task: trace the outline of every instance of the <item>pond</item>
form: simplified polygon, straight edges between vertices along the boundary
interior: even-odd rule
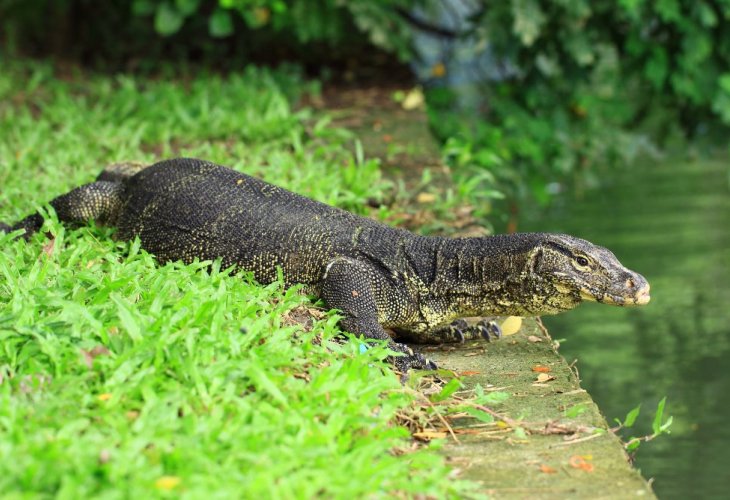
[[[635,463],[646,478],[654,478],[654,488],[659,498],[726,498],[730,491],[730,426],[727,422],[730,409],[730,160],[724,159],[678,160],[644,164],[616,173],[610,184],[581,198],[567,196],[544,214],[520,221],[520,231],[567,232],[610,248],[624,264],[646,276],[652,287],[652,302],[644,308],[624,309],[588,303],[567,314],[544,319],[555,339],[563,339],[561,353],[570,361],[577,358],[582,382],[610,422],[616,417],[623,418],[629,410],[641,402],[643,426],[636,431],[647,433],[659,399],[667,395],[667,412],[675,417],[671,435],[641,445]]]

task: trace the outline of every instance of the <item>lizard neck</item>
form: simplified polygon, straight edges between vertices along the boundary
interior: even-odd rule
[[[553,299],[559,295],[554,285],[533,272],[532,263],[541,238],[540,233],[522,233],[478,238],[434,239],[435,252],[434,279],[429,287],[429,295],[443,304],[455,316],[502,316],[507,315],[530,316],[557,313],[566,309],[564,297],[559,304]]]

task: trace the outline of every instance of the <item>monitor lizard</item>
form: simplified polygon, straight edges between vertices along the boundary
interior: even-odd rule
[[[422,236],[306,198],[261,180],[206,161],[182,158],[159,162],[151,166],[122,164],[106,169],[95,181],[74,189],[50,201],[61,223],[82,224],[92,219],[118,228],[115,237],[125,240],[140,238],[141,246],[162,262],[221,259],[223,265],[250,271],[262,285],[275,281],[281,268],[286,284],[304,284],[307,292],[322,299],[328,307],[341,311],[340,328],[370,339],[387,340],[395,355],[391,358],[397,370],[437,368],[435,364],[397,339],[433,344],[500,333],[484,322],[468,329],[460,318],[474,316],[535,316],[558,313],[576,307],[582,300],[622,306],[644,305],[650,301],[649,285],[643,276],[624,267],[609,250],[570,235],[546,233],[524,233],[465,238]],[[25,230],[25,239],[42,228],[43,218],[37,212],[12,225],[0,224],[0,231]]]

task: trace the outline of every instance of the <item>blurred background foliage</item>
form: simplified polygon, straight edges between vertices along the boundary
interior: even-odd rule
[[[363,78],[375,67],[375,73],[402,76],[405,64],[415,68],[425,88],[434,131],[444,143],[446,156],[453,166],[477,166],[491,172],[499,189],[511,200],[532,199],[544,205],[568,183],[581,187],[598,185],[603,170],[647,154],[660,154],[664,146],[684,139],[713,143],[730,126],[730,0],[599,0],[508,0],[503,2],[414,0],[362,0],[354,3],[342,0],[107,0],[0,0],[3,50],[12,55],[52,56],[110,70],[186,72],[200,64],[222,70],[238,69],[248,62],[276,63],[294,61],[319,78]],[[483,60],[488,55],[487,70],[457,81],[449,79],[462,68]],[[464,87],[478,88],[479,99],[463,100]],[[424,36],[437,48],[436,53],[423,55]]]

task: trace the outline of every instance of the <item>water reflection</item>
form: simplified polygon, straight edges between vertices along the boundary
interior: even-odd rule
[[[671,436],[646,445],[639,451],[637,465],[647,477],[655,477],[654,488],[660,498],[726,498],[730,489],[730,474],[726,473],[730,458],[730,428],[725,420],[730,411],[730,251],[730,195],[728,179],[730,160],[679,162],[647,166],[620,174],[609,186],[580,200],[566,199],[541,216],[522,221],[520,229],[570,233],[610,248],[626,266],[646,275],[652,287],[652,304],[640,309],[622,309],[590,304],[567,314],[545,319],[554,337],[566,339],[560,352],[568,359],[578,358],[582,380],[608,418],[621,417],[640,401],[645,412],[652,414],[660,397],[668,396],[668,410],[675,418]],[[648,432],[648,415],[642,416],[646,426],[640,430]]]

